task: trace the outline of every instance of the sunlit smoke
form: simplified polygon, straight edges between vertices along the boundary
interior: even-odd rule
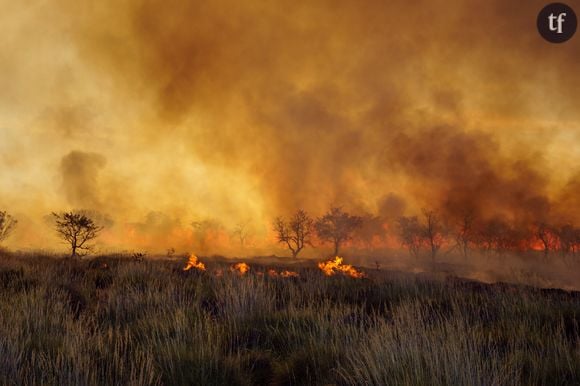
[[[59,249],[60,245],[44,216],[52,211],[89,209],[113,220],[99,240],[101,250],[195,250],[204,255],[272,254],[280,251],[270,230],[272,219],[302,208],[316,218],[334,204],[372,220],[359,230],[356,242],[368,249],[398,246],[389,227],[398,216],[419,214],[423,207],[435,208],[453,221],[468,209],[484,221],[500,216],[521,230],[543,220],[559,225],[580,223],[580,154],[577,150],[580,139],[580,77],[576,76],[580,50],[560,49],[541,43],[533,25],[539,5],[538,0],[522,3],[491,0],[474,7],[463,1],[408,2],[403,0],[366,2],[313,0],[306,3],[220,0],[216,2],[176,0],[78,2],[71,0],[44,1],[5,3],[0,19],[5,39],[0,40],[0,205],[19,219],[19,226],[5,243],[10,248]],[[510,23],[496,23],[510,14]],[[315,255],[309,247],[300,256]]]

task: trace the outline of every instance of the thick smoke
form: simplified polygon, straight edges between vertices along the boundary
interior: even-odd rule
[[[106,164],[106,159],[101,155],[94,153],[88,153],[77,151],[72,151],[61,160],[60,170],[62,177],[62,186],[66,199],[72,207],[93,209],[101,207],[102,203],[99,194],[99,174]]]
[[[580,58],[579,39],[560,45],[549,45],[535,31],[535,19],[544,2],[489,1],[475,6],[469,2],[312,1],[301,5],[295,2],[229,1],[104,1],[93,3],[59,0],[25,6],[11,5],[3,11],[7,39],[0,40],[0,102],[2,163],[11,171],[1,177],[0,200],[10,210],[37,217],[62,206],[90,208],[114,215],[116,224],[140,224],[149,212],[161,212],[191,234],[190,223],[196,219],[217,219],[228,230],[250,219],[257,238],[269,238],[271,218],[303,208],[318,216],[332,204],[374,218],[391,220],[401,215],[420,213],[421,208],[436,208],[453,217],[469,210],[486,219],[499,216],[521,224],[549,220],[580,223],[580,204],[577,199],[580,132],[580,78],[576,68]],[[134,240],[122,232],[115,239],[117,244]],[[376,226],[364,234],[373,239]],[[162,237],[154,236],[155,244],[163,244]]]

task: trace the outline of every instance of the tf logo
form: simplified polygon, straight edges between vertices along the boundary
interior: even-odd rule
[[[575,34],[577,27],[577,20],[576,15],[570,7],[562,3],[552,3],[543,8],[540,12],[537,19],[537,27],[540,34],[543,38],[552,43],[562,43],[570,39]]]

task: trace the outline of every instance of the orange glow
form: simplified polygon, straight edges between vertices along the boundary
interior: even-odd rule
[[[244,275],[250,270],[250,266],[248,264],[241,262],[242,263],[237,263],[232,266],[231,269],[234,272],[236,272],[240,274],[240,275]]]
[[[285,278],[294,277],[299,277],[298,273],[293,271],[285,270],[278,272],[274,269],[269,269],[267,272],[268,276],[273,277],[281,277]]]
[[[201,271],[205,271],[206,269],[205,264],[199,261],[197,257],[192,253],[190,256],[186,265],[183,269],[183,271],[187,271],[193,268],[194,268]]]
[[[533,240],[529,245],[529,248],[534,251],[542,251],[544,250],[544,246],[541,241],[537,240]]]
[[[285,270],[281,272],[280,275],[282,277],[288,278],[289,277],[299,277],[299,274],[297,272]]]
[[[333,260],[329,260],[324,262],[319,262],[318,266],[323,272],[327,276],[332,276],[338,273],[342,273],[343,275],[347,275],[354,278],[362,278],[365,276],[363,272],[358,271],[351,265],[343,264],[343,258],[337,256]]]

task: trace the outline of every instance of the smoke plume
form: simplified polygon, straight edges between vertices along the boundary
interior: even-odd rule
[[[475,5],[467,1],[311,1],[307,3],[221,0],[209,2],[175,0],[78,2],[69,0],[3,4],[0,45],[0,205],[15,214],[39,219],[49,211],[70,208],[98,210],[115,218],[115,233],[107,236],[112,243],[166,250],[163,237],[132,239],[133,229],[144,232],[140,223],[155,228],[181,228],[185,245],[194,237],[191,222],[217,218],[226,230],[250,219],[256,240],[271,238],[271,219],[303,208],[318,216],[333,204],[352,212],[387,219],[420,212],[422,207],[435,208],[453,217],[469,209],[482,218],[505,217],[518,224],[545,221],[580,223],[579,180],[580,109],[579,42],[576,38],[561,46],[544,42],[535,29],[536,15],[545,3],[535,0],[524,3],[494,0]],[[151,225],[147,213],[162,212],[172,223]]]

